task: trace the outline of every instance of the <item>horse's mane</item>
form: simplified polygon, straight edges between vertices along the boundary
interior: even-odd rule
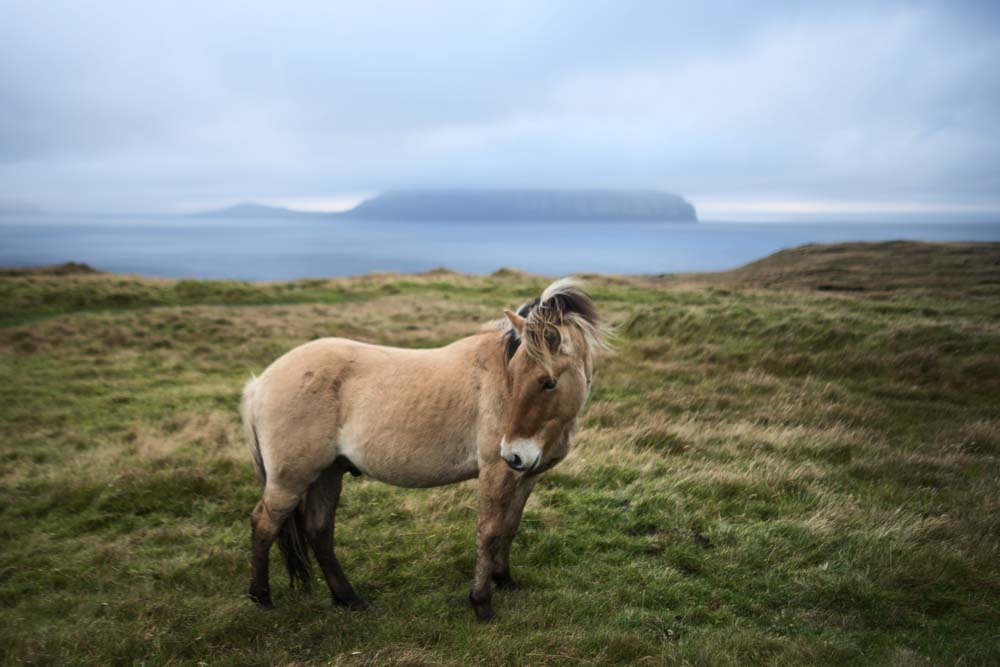
[[[551,353],[546,338],[557,326],[573,326],[580,332],[587,346],[587,353],[593,360],[599,352],[611,350],[608,340],[610,329],[600,320],[593,300],[582,288],[579,282],[572,278],[563,278],[552,283],[543,291],[540,297],[521,305],[516,313],[526,320],[522,337],[507,319],[503,318],[488,325],[501,331],[507,360],[511,359],[521,345],[527,354],[544,366],[548,366]]]

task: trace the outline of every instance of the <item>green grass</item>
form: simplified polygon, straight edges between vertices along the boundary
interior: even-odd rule
[[[538,483],[511,555],[522,590],[494,594],[498,623],[479,625],[465,602],[475,555],[475,482],[415,492],[348,477],[337,527],[338,554],[356,586],[375,606],[370,614],[331,608],[321,581],[309,595],[290,593],[278,566],[272,574],[276,610],[262,613],[247,600],[249,513],[259,493],[239,435],[237,405],[242,382],[292,345],[331,334],[402,346],[437,345],[462,336],[538,291],[547,280],[508,271],[484,278],[437,273],[269,284],[154,280],[103,274],[0,271],[0,655],[5,663],[54,664],[605,664],[997,664],[1000,660],[1000,291],[997,244],[807,247],[727,274],[655,278],[590,277],[590,288],[618,330],[618,353],[602,362],[572,455]]]

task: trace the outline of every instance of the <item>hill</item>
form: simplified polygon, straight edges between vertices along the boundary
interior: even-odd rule
[[[19,276],[61,276],[99,273],[99,271],[84,263],[74,262],[66,262],[60,264],[24,267],[0,267],[0,276],[12,277]]]
[[[711,275],[587,278],[602,313],[617,326],[617,353],[601,360],[570,456],[538,481],[512,549],[512,569],[522,588],[494,593],[497,624],[477,626],[466,603],[475,545],[476,483],[412,491],[348,476],[338,516],[337,554],[349,576],[376,609],[372,614],[331,609],[321,580],[306,594],[292,594],[276,564],[271,578],[276,610],[262,613],[243,597],[248,581],[248,514],[259,496],[236,414],[240,389],[249,376],[294,345],[328,334],[411,348],[446,344],[536,294],[549,280],[508,269],[487,277],[436,272],[273,283],[147,279],[113,274],[0,271],[0,437],[0,595],[0,662],[42,664],[166,663],[463,665],[468,664],[1000,664],[1000,574],[996,556],[1000,549],[1000,416],[1000,331],[996,244],[848,244],[791,249],[734,271]]]
[[[802,289],[835,292],[884,292],[924,290],[938,292],[959,292],[969,295],[1000,295],[1000,243],[935,243],[907,241],[868,243],[811,244],[783,250],[733,270],[715,273],[676,274],[661,276],[662,281],[674,284],[682,283],[780,289]]]

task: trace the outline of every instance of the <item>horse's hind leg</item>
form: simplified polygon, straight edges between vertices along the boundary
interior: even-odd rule
[[[310,487],[306,497],[305,524],[307,538],[326,579],[334,604],[343,605],[355,610],[367,609],[369,605],[353,588],[343,571],[335,554],[333,541],[334,537],[335,515],[342,487],[343,477],[346,469],[335,463],[324,471]]]
[[[298,497],[284,492],[271,486],[265,486],[261,499],[255,507],[251,515],[252,579],[248,596],[263,608],[273,608],[269,585],[269,551],[284,522],[295,508],[298,502]]]

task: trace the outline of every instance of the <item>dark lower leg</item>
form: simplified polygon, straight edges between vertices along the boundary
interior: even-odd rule
[[[263,501],[260,501],[251,516],[251,542],[252,576],[248,594],[251,599],[263,608],[273,608],[269,586],[269,550],[278,530],[272,529]]]
[[[367,609],[369,605],[354,589],[347,578],[335,554],[334,543],[335,518],[345,472],[351,470],[338,462],[324,471],[320,477],[310,488],[307,501],[306,530],[308,540],[330,590],[333,603],[357,610]]]
[[[516,589],[519,584],[511,577],[509,559],[511,545],[514,535],[504,535],[501,539],[495,556],[492,577],[493,582],[498,588],[509,590]]]
[[[469,599],[478,620],[486,622],[496,617],[491,604],[492,595],[491,586],[491,580],[493,576],[493,567],[494,557],[499,544],[500,537],[494,531],[485,530],[481,526],[477,539],[477,557],[474,577]]]
[[[322,570],[330,591],[334,603],[345,606],[355,610],[367,609],[369,605],[353,588],[343,571],[335,554],[333,546],[333,520],[315,533],[309,533],[310,544]]]

